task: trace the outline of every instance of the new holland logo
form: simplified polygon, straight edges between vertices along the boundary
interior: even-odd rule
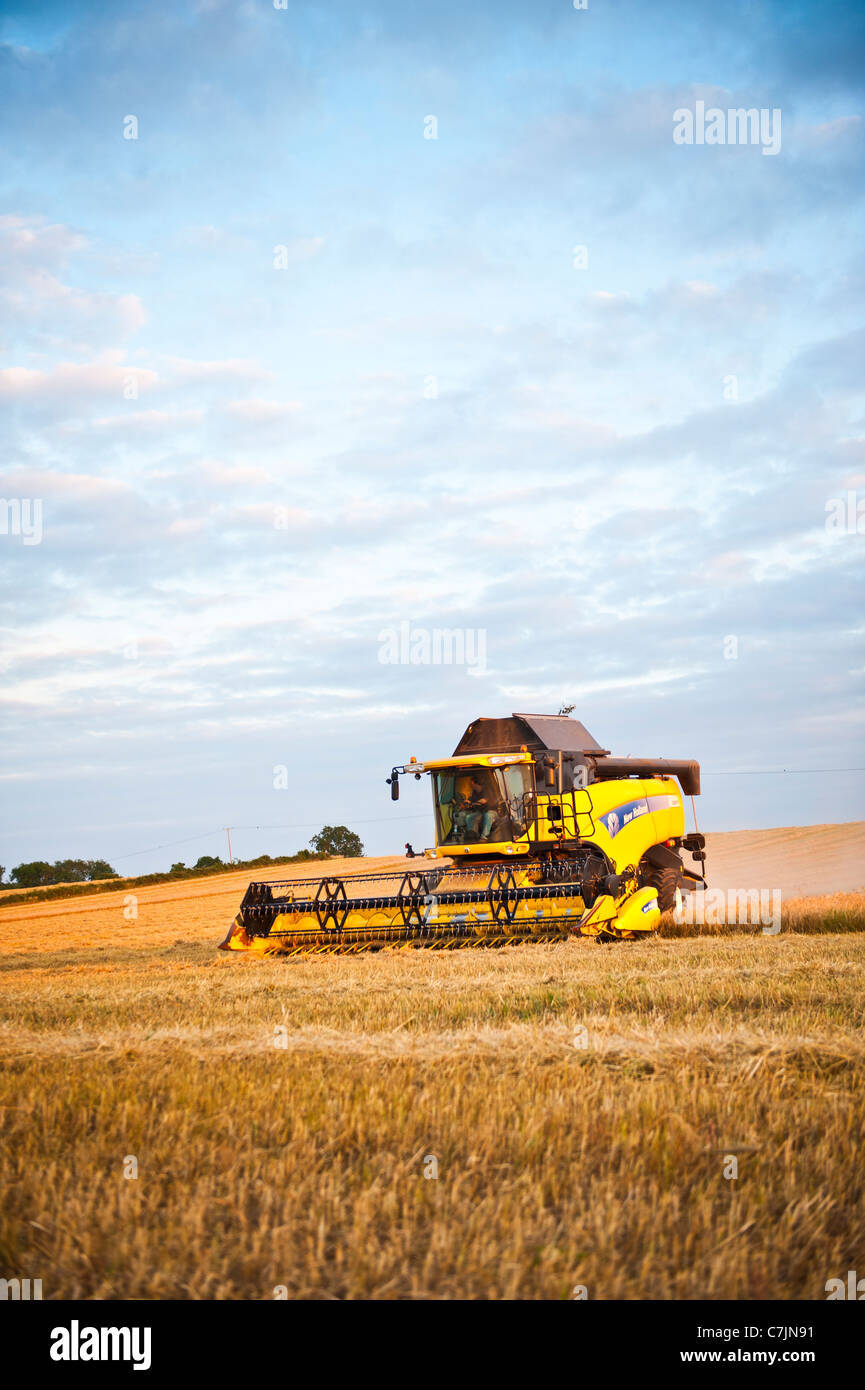
[[[657,795],[646,798],[642,798],[620,805],[599,818],[613,839],[616,835],[635,819],[651,812],[670,809],[679,805],[678,797],[671,795]]]
[[[80,1327],[78,1320],[72,1320],[69,1327],[55,1327],[51,1333],[50,1358],[57,1361],[133,1361],[133,1370],[148,1370],[151,1364],[151,1329],[134,1327]]]

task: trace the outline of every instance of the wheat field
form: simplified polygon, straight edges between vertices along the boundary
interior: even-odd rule
[[[245,875],[142,889],[135,918],[123,917],[125,894],[0,909],[2,1193],[0,1275],[43,1279],[44,1298],[389,1299],[592,1298],[822,1299],[827,1279],[865,1265],[863,1185],[865,894],[789,903],[777,937],[750,928],[675,928],[645,941],[604,946],[589,941],[448,954],[416,952],[302,960],[254,959],[216,951],[245,885]]]

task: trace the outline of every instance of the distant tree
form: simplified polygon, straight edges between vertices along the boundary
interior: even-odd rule
[[[183,861],[172,864],[170,872],[174,873],[185,872],[187,867]]]
[[[52,868],[46,861],[32,861],[34,862],[20,864],[11,870],[10,881],[17,886],[28,888],[46,885],[55,882]]]
[[[312,837],[308,843],[316,854],[351,858],[364,856],[364,848],[359,836],[344,826],[324,826],[321,831]]]
[[[85,861],[69,860],[56,861],[51,869],[52,877],[50,881],[54,883],[86,882],[87,876]]]
[[[102,879],[117,878],[119,876],[109,863],[101,858],[96,860],[83,861],[86,871],[85,877],[88,881],[92,881]]]
[[[5,876],[6,871],[4,866],[0,865],[0,883],[2,883]]]
[[[205,855],[198,858],[194,867],[197,869],[214,867],[218,866],[222,866],[222,860],[218,857]]]
[[[52,866],[44,861],[36,861],[19,865],[11,871],[10,880],[20,887],[34,887],[68,883],[84,882],[98,879],[117,878],[117,874],[106,860],[69,860],[56,861]]]

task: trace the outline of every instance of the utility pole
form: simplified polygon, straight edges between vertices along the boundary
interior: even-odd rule
[[[228,846],[229,864],[233,863],[231,843],[230,834],[230,828],[226,827],[226,832],[228,839]]]

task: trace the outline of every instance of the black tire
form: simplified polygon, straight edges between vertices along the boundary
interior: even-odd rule
[[[680,868],[673,866],[658,868],[654,866],[648,866],[644,878],[644,882],[657,890],[659,909],[663,912],[673,911],[677,904],[677,889],[679,889],[681,872]]]

